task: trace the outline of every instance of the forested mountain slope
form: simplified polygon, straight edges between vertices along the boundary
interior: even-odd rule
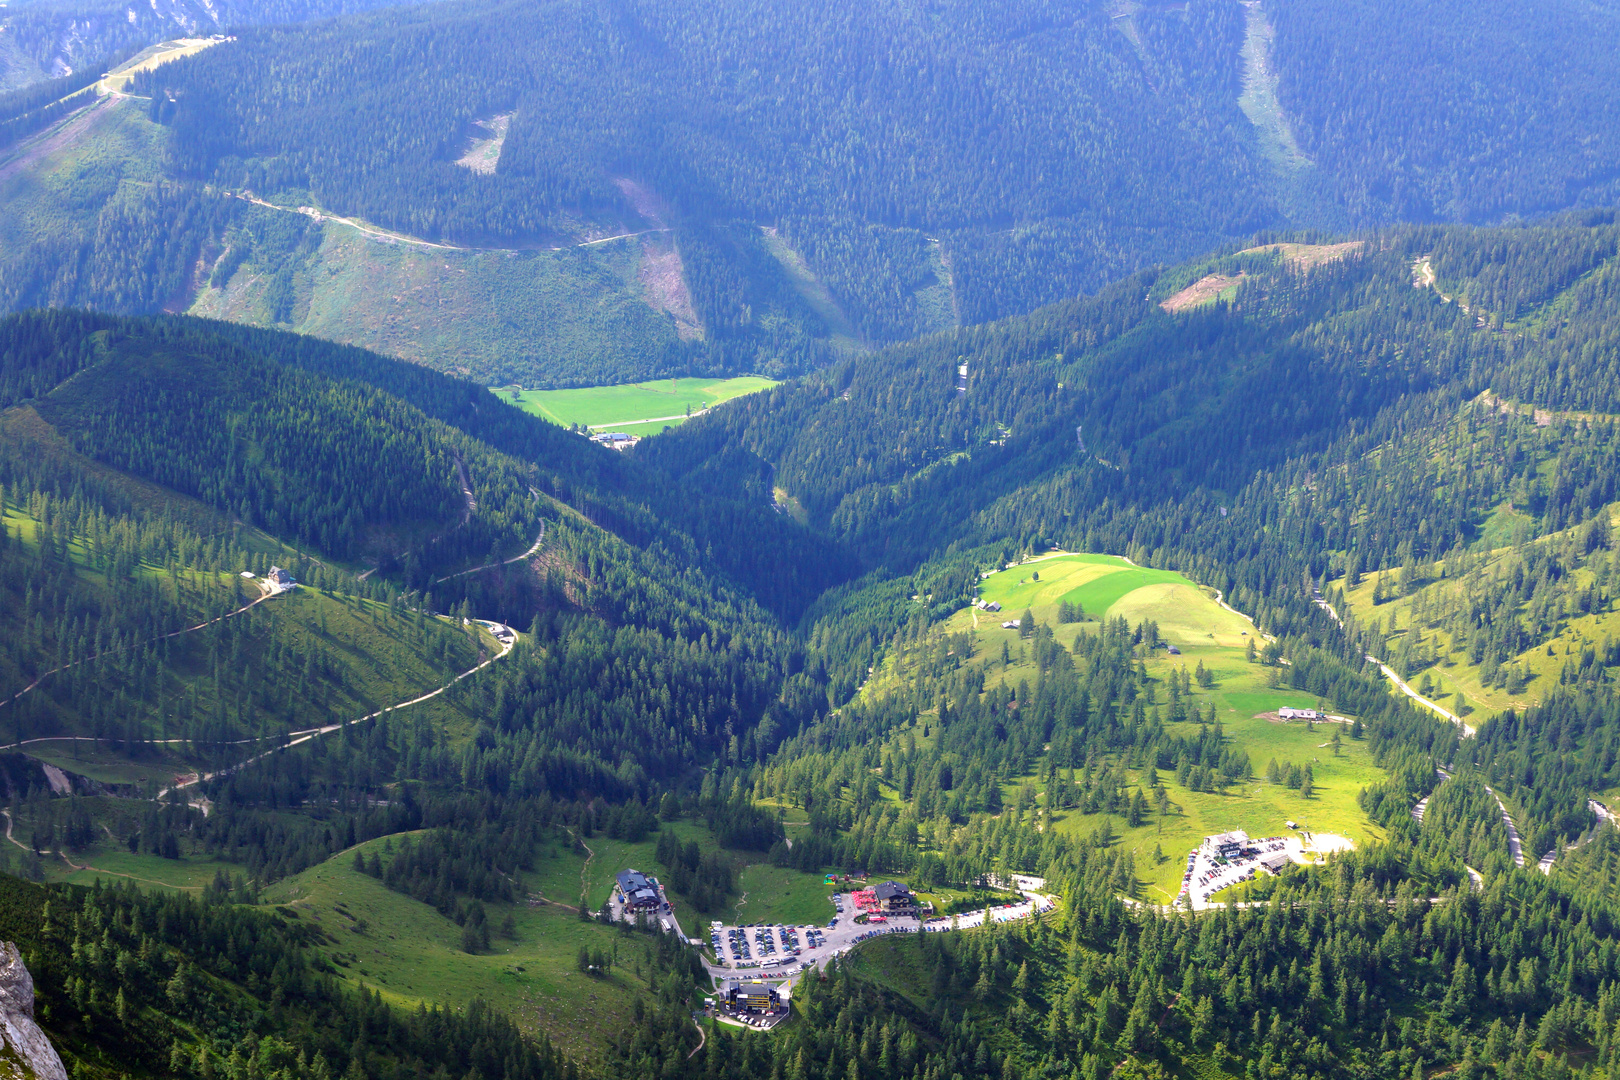
[[[1506,512],[1522,539],[1567,529],[1586,539],[1617,497],[1606,341],[1613,323],[1614,225],[1603,215],[1542,230],[1404,230],[1387,233],[1305,270],[1302,247],[1253,250],[1130,280],[1097,295],[1018,319],[890,350],[703,418],[637,451],[654,466],[722,490],[729,485],[803,509],[810,529],[846,543],[929,601],[935,619],[967,601],[975,575],[961,571],[1044,546],[1124,552],[1140,562],[1177,567],[1216,587],[1273,633],[1336,637],[1340,632],[1311,601],[1313,587],[1368,582],[1381,568],[1392,598],[1397,571],[1408,589],[1472,551],[1503,545]],[[865,600],[831,601],[818,611],[828,635],[848,630],[855,609],[892,634],[910,617],[870,589]],[[1408,663],[1400,642],[1362,621],[1350,625],[1349,655],[1374,652]],[[1226,282],[1230,297],[1170,312],[1196,283]],[[1484,301],[1469,307],[1427,281],[1436,276]],[[1506,399],[1534,403],[1522,413],[1499,406]]]
[[[235,40],[150,72],[132,88],[167,135],[164,155],[125,140],[89,161],[64,162],[60,145],[26,168],[55,182],[5,191],[30,219],[55,218],[49,245],[22,246],[0,273],[6,304],[75,303],[125,311],[181,310],[321,334],[489,380],[533,385],[624,380],[683,369],[801,373],[856,349],[1023,312],[1272,227],[1364,227],[1395,221],[1490,221],[1610,200],[1616,168],[1614,76],[1620,28],[1608,7],[1563,2],[1531,12],[1507,5],[1292,4],[1280,9],[1215,0],[1184,5],[877,5],[854,22],[839,5],[474,3],[389,10],[311,25],[244,30]]]
[[[10,6],[0,23],[0,92],[20,88],[94,68],[97,75],[111,56],[130,53],[168,38],[204,36],[247,25],[293,23],[367,10],[381,5],[371,0],[273,0],[269,2],[240,3],[233,0],[173,0],[145,5],[108,3],[103,0],[38,0]]]
[[[231,514],[297,532],[312,595],[264,602],[276,630],[245,623],[107,672],[112,702],[94,701],[89,678],[41,684],[27,730],[97,734],[125,768],[223,764],[227,738],[288,738],[316,719],[332,730],[154,803],[109,785],[50,796],[27,767],[6,765],[21,872],[207,883],[201,906],[174,901],[166,926],[219,919],[219,949],[151,938],[155,915],[123,892],[84,895],[15,931],[41,954],[50,1030],[88,1067],[210,1075],[201,1053],[325,1063],[332,1074],[392,1075],[382,1039],[429,1076],[467,1023],[489,1021],[480,1075],[549,1076],[544,1043],[520,1053],[472,996],[490,986],[525,1034],[600,1032],[572,1068],[601,1075],[1202,1076],[1599,1075],[1615,1056],[1614,843],[1588,807],[1620,782],[1612,647],[1572,654],[1525,707],[1474,709],[1474,736],[1393,690],[1369,654],[1414,674],[1478,645],[1511,678],[1515,648],[1613,613],[1615,244],[1614,215],[1596,210],[1526,228],[1397,227],[1343,243],[1240,245],[1015,318],[894,346],[724,406],[620,455],[524,414],[479,387],[421,367],[295,335],[201,321],[40,312],[0,323],[6,539],[1,614],[21,610],[1,672],[76,659],[228,598],[237,564],[271,555]],[[961,900],[1011,873],[1041,875],[1058,908],[1022,925],[865,943],[793,990],[800,1021],[770,1033],[693,1024],[695,951],[584,921],[624,865],[664,874],[683,920],[783,910],[781,893],[825,893],[824,870],[893,875]],[[1248,884],[1250,907],[1167,914],[1146,904],[1174,895],[1181,842],[1236,820],[1279,831],[1278,814],[1361,838],[1359,850]],[[488,663],[431,701],[342,723],[368,662],[318,637],[324,628],[458,670],[482,651]],[[426,525],[362,581],[355,572],[373,522],[360,513],[351,539],[302,507],[326,489]],[[354,986],[385,987],[391,1000],[464,1006],[427,1048]],[[1074,572],[1153,582],[1162,593],[1045,592],[1055,564],[1022,558],[1066,547]],[[436,550],[430,539],[460,490],[459,454],[488,543]],[[118,949],[128,952],[124,1007],[152,1010],[152,1046],[91,1034],[117,1006]],[[194,686],[174,709],[124,709],[117,698],[187,677]],[[509,652],[470,625],[430,619],[421,608],[502,621],[522,632]],[[199,1010],[197,983],[245,1010],[232,1036]],[[1333,728],[1277,715],[1279,702],[1331,711]],[[969,605],[1004,588],[1014,628]],[[499,527],[518,521],[547,528],[537,551]],[[301,418],[332,434],[284,447]],[[1531,856],[1514,864],[1503,806]],[[1463,593],[1451,610],[1423,598],[1438,585]],[[363,486],[369,469],[395,478],[384,496]],[[149,747],[167,722],[185,745]]]
[[[1389,445],[1417,450],[1481,395],[1603,415],[1620,410],[1606,347],[1614,322],[1613,215],[1596,211],[1579,223],[1538,230],[1407,229],[1382,233],[1351,247],[1263,246],[1128,279],[1097,294],[1016,319],[906,345],[741,402],[648,445],[641,455],[675,473],[710,476],[716,452],[742,445],[764,462],[733,480],[761,493],[767,482],[808,511],[810,524],[904,570],[931,554],[1004,536],[1058,541],[1079,549],[1118,545],[1210,552],[1266,526],[1266,534],[1309,555],[1315,577],[1334,552],[1356,551],[1365,569],[1389,563],[1404,542],[1422,559],[1474,541],[1514,476],[1562,452],[1572,476],[1604,475],[1610,450],[1601,418],[1575,411],[1572,434],[1528,422],[1525,436],[1541,446],[1530,460],[1513,454],[1500,477],[1472,471],[1461,484],[1444,458],[1427,465],[1384,504]],[[1606,486],[1560,482],[1536,505],[1550,529],[1562,528],[1614,498]],[[1212,281],[1227,292],[1185,309],[1180,302]],[[1485,405],[1478,414],[1515,429],[1521,418]],[[1315,519],[1302,536],[1292,536],[1295,513]]]

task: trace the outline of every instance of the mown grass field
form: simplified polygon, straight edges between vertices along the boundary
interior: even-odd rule
[[[688,412],[695,413],[731,399],[773,387],[777,382],[760,376],[743,376],[726,379],[686,378],[563,390],[520,390],[511,386],[493,390],[500,399],[562,426],[581,424],[596,430],[646,435],[683,422]]]
[[[823,876],[758,862],[747,866],[738,876],[740,896],[732,914],[724,921],[746,923],[761,922],[797,925],[823,925],[836,913],[830,898],[836,887],[824,883]]]

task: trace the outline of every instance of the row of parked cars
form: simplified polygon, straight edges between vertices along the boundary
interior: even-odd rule
[[[711,945],[717,957],[725,959],[728,953],[735,962],[752,962],[756,953],[764,966],[776,966],[801,953],[802,949],[798,927],[759,924],[727,929],[725,948],[721,944],[720,924],[711,926]],[[819,946],[824,940],[819,931],[812,929],[805,932],[811,937],[811,949]],[[780,959],[771,959],[779,952],[784,954]]]

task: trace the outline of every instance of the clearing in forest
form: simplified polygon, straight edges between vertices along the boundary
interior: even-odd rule
[[[468,137],[461,157],[454,163],[482,174],[493,174],[496,170],[513,113],[506,113],[483,120],[473,120],[473,131]]]
[[[1223,297],[1230,299],[1245,276],[1240,273],[1232,276],[1217,274],[1208,275],[1161,302],[1159,307],[1168,312],[1175,313],[1209,303]]]
[[[1270,251],[1277,251],[1291,268],[1297,270],[1308,270],[1324,264],[1340,260],[1359,251],[1365,246],[1365,242],[1357,240],[1334,244],[1317,245],[1294,243],[1281,243],[1246,249],[1242,254]]]
[[[596,431],[619,431],[642,435],[651,435],[725,401],[777,385],[776,380],[755,376],[740,376],[727,379],[699,378],[663,379],[609,386],[556,390],[525,390],[510,386],[492,389],[502,401],[563,426],[582,424]]]
[[[120,94],[126,92],[129,84],[138,73],[154,69],[168,62],[198,53],[212,46],[232,39],[224,34],[205,38],[183,38],[166,41],[145,49],[127,62],[107,73],[97,85],[98,94]]]

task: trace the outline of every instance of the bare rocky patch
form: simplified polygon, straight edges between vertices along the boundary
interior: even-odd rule
[[[668,313],[674,320],[677,334],[685,342],[703,337],[701,322],[696,314],[684,278],[684,268],[678,251],[673,244],[658,236],[645,236],[642,245],[642,256],[637,275],[644,299],[654,310]]]
[[[496,170],[513,113],[506,113],[473,122],[473,133],[469,136],[462,155],[454,163],[478,173],[492,175]]]
[[[1214,300],[1225,290],[1240,283],[1245,275],[1241,273],[1234,276],[1216,274],[1208,275],[1160,303],[1160,307],[1165,311],[1173,313],[1189,309]]]

